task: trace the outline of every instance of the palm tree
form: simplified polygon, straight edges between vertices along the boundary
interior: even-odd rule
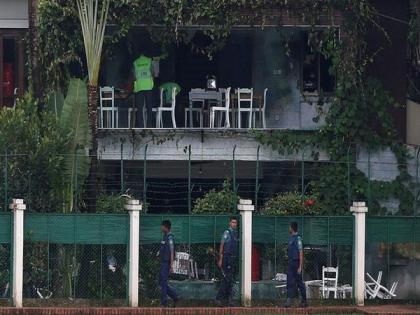
[[[32,83],[31,87],[34,98],[41,104],[40,100],[42,99],[43,95],[40,76],[39,62],[39,48],[38,41],[37,22],[38,0],[31,0],[28,2],[29,24],[28,35],[29,43],[30,59]]]
[[[101,8],[99,5],[99,0],[77,0],[77,5],[82,31],[84,43],[86,58],[88,73],[88,110],[89,120],[92,138],[91,157],[91,165],[89,177],[89,181],[91,189],[88,192],[88,209],[95,210],[98,187],[97,170],[98,166],[97,159],[97,151],[98,147],[97,136],[97,129],[98,116],[97,112],[98,94],[98,82],[104,36],[110,0],[103,0]]]

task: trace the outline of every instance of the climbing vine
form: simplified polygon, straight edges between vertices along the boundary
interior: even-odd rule
[[[112,49],[129,31],[135,24],[142,24],[149,30],[152,39],[164,47],[176,43],[189,41],[185,27],[193,25],[206,25],[201,29],[212,39],[207,46],[193,46],[196,51],[210,56],[224,46],[234,25],[241,24],[258,26],[273,25],[280,26],[291,19],[310,26],[309,41],[312,48],[331,60],[331,72],[335,77],[335,91],[325,115],[325,124],[316,132],[291,131],[255,132],[255,137],[263,144],[271,146],[280,152],[303,152],[316,160],[320,152],[325,152],[334,163],[321,168],[318,189],[325,204],[332,209],[347,209],[347,197],[348,164],[350,160],[352,181],[351,196],[367,199],[368,192],[377,191],[379,196],[384,199],[396,196],[400,199],[400,212],[408,212],[414,200],[409,187],[410,178],[406,165],[409,157],[406,149],[398,140],[390,110],[396,103],[384,89],[378,80],[367,75],[367,68],[379,51],[369,52],[366,34],[369,29],[376,28],[382,36],[389,38],[378,22],[375,9],[368,0],[164,0],[151,1],[131,0],[116,0],[111,2],[108,33],[105,41],[106,53],[112,53]],[[62,0],[40,0],[39,5],[38,28],[43,81],[47,91],[63,87],[70,76],[75,73],[85,75],[81,35],[74,2]],[[355,166],[357,146],[367,148],[372,152],[384,147],[390,147],[396,156],[399,166],[400,176],[390,183],[370,182]],[[315,25],[326,25],[322,32],[315,31]],[[340,25],[341,39],[337,34],[337,25]],[[340,188],[332,191],[331,186]]]

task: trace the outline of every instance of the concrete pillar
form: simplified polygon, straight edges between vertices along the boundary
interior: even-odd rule
[[[240,199],[239,203],[237,208],[240,213],[241,217],[241,229],[242,233],[241,238],[242,249],[241,256],[241,297],[242,305],[246,307],[250,307],[251,305],[252,295],[251,291],[252,287],[252,264],[251,266],[252,258],[252,215],[254,210],[254,206],[251,200],[244,200]]]
[[[364,283],[365,275],[365,239],[366,233],[365,228],[366,214],[368,211],[365,202],[353,202],[353,206],[350,207],[350,210],[353,214],[355,218],[354,223],[354,231],[355,235],[354,240],[354,256],[355,254],[354,269],[355,267],[354,273],[355,277],[353,286],[354,292],[355,301],[358,306],[364,306],[364,293],[365,287]]]
[[[129,307],[138,307],[138,298],[139,292],[138,288],[139,274],[139,236],[140,214],[141,209],[142,211],[142,206],[138,200],[129,199],[126,204],[125,208],[129,213],[130,222],[129,241],[129,253],[128,262],[129,266],[128,269],[128,291]]]
[[[22,293],[23,289],[23,257],[24,235],[24,210],[26,210],[26,206],[23,201],[23,199],[13,199],[12,204],[9,205],[9,207],[13,212],[13,244],[12,253],[13,257],[12,286],[12,295],[13,305],[16,307],[22,307],[23,303],[22,299],[23,299]]]

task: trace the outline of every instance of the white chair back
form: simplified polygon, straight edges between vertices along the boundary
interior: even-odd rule
[[[238,105],[238,109],[244,108],[248,108],[252,109],[253,105],[253,88],[238,88],[236,91],[237,95]],[[248,106],[244,105],[247,104],[248,104]]]
[[[110,111],[110,127],[108,124],[107,127],[115,128],[114,127],[116,122],[115,121],[115,108],[114,104],[115,98],[115,92],[114,87],[106,86],[102,87],[100,87],[100,127],[103,128],[104,126],[104,112],[106,111]]]
[[[100,103],[101,107],[114,107],[114,97],[115,93],[114,91],[114,87],[104,86],[106,87],[100,87]]]
[[[338,267],[327,267],[323,266],[322,271],[322,292],[325,298],[325,293],[327,293],[330,291],[337,292],[338,282]]]
[[[165,101],[166,99],[164,94],[166,93],[170,93],[170,91],[167,89],[162,89],[161,87],[160,92],[160,107],[165,107],[166,103]],[[176,102],[176,87],[173,87],[172,92],[171,90],[171,102],[169,107],[171,108],[175,108]]]

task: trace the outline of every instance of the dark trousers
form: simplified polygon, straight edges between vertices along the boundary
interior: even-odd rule
[[[161,293],[160,302],[162,306],[167,306],[167,297],[169,296],[172,300],[176,301],[178,298],[176,292],[168,285],[168,281],[170,269],[170,263],[169,261],[167,262],[161,262],[159,277],[159,284],[161,289]]]
[[[221,285],[217,294],[216,299],[220,301],[225,300],[231,300],[232,296],[234,276],[235,274],[235,258],[230,256],[224,256],[223,259],[223,263],[222,270],[223,272]]]
[[[142,91],[135,93],[135,102],[137,110],[136,117],[136,121],[135,126],[139,128],[141,127],[146,128],[154,127],[151,125],[152,121],[153,96],[153,90],[148,90],[146,91]],[[147,108],[146,109],[146,117],[143,117],[143,107]],[[146,124],[143,123],[146,122]]]
[[[299,260],[290,260],[288,265],[287,276],[287,297],[292,299],[295,295],[296,290],[295,292],[296,284],[301,294],[302,300],[302,301],[306,301],[306,290],[305,285],[302,278],[302,273],[298,273],[299,264]]]

